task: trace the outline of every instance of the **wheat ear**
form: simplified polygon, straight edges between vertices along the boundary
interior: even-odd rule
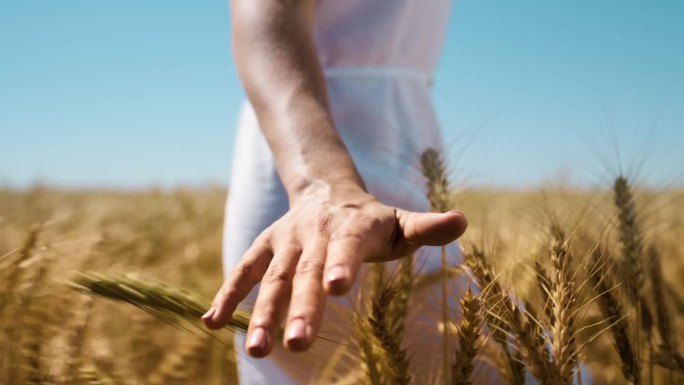
[[[514,334],[509,325],[506,321],[508,317],[501,317],[497,315],[502,312],[508,314],[510,309],[514,309],[514,305],[496,277],[495,271],[488,261],[483,251],[477,248],[473,248],[472,252],[468,252],[464,253],[464,261],[482,290],[482,299],[487,309],[484,315],[485,321],[489,326],[489,330],[493,340],[500,345],[506,357],[510,370],[511,375],[507,377],[512,379],[514,385],[525,384],[525,368],[521,361],[517,360],[512,353],[508,341],[508,336]]]
[[[380,345],[376,340],[373,334],[368,315],[372,312],[373,305],[383,289],[385,284],[384,280],[385,270],[383,263],[372,263],[368,271],[368,276],[365,282],[364,288],[369,295],[364,297],[364,290],[361,290],[358,297],[361,304],[359,311],[354,312],[352,323],[354,327],[355,339],[359,347],[360,353],[360,360],[366,381],[373,385],[381,385],[382,378],[381,373],[387,366],[388,357],[383,350],[378,348]]]
[[[641,292],[644,282],[644,273],[642,257],[643,252],[641,232],[637,220],[636,210],[632,192],[627,179],[620,175],[615,181],[614,186],[614,201],[618,211],[619,227],[619,239],[622,247],[623,261],[623,265],[630,274],[630,280],[627,281],[626,287],[631,300],[636,303],[640,303]]]
[[[391,301],[396,295],[396,289],[389,285],[384,287],[372,304],[371,314],[368,320],[372,333],[378,344],[377,348],[381,349],[387,359],[385,366],[381,372],[382,376],[388,380],[382,383],[402,385],[407,385],[411,383],[411,376],[409,372],[409,364],[407,354],[400,345],[401,339],[397,338],[396,330],[388,329],[385,315]]]
[[[462,317],[457,330],[458,349],[451,369],[453,385],[471,385],[471,378],[474,368],[474,360],[478,352],[481,336],[480,336],[482,325],[482,309],[480,297],[474,294],[469,287],[464,294],[461,300]]]
[[[552,269],[553,273],[550,280],[550,292],[549,296],[553,317],[550,327],[551,335],[551,346],[552,356],[560,371],[562,384],[572,385],[578,358],[578,353],[575,338],[576,307],[578,291],[575,285],[571,265],[571,259],[568,248],[568,243],[562,230],[554,225],[551,251]]]
[[[183,319],[195,322],[209,309],[210,301],[187,291],[164,284],[145,281],[129,276],[106,275],[95,273],[78,273],[67,285],[82,292],[128,303],[138,307],[164,320]],[[249,313],[237,309],[232,316],[226,327],[236,331],[246,332],[250,318]]]
[[[622,250],[622,259],[623,270],[628,274],[629,279],[625,280],[628,297],[633,302],[636,309],[636,321],[642,329],[635,328],[635,343],[640,344],[641,340],[640,333],[641,329],[646,333],[646,337],[650,342],[654,322],[653,317],[642,293],[645,281],[643,236],[638,221],[638,217],[631,186],[625,177],[620,176],[616,180],[614,186],[614,200],[618,212],[619,226],[619,239]]]
[[[653,246],[648,249],[649,262],[648,267],[649,275],[652,289],[655,308],[656,321],[662,345],[661,348],[668,352],[673,352],[677,351],[677,347],[676,334],[672,326],[671,320],[671,316],[666,299],[667,295],[662,271],[660,255],[657,249]]]
[[[648,353],[652,356],[653,348],[653,342],[652,335],[654,323],[654,319],[643,293],[644,282],[645,284],[643,235],[638,222],[638,216],[632,190],[628,180],[623,176],[619,176],[614,183],[614,199],[618,214],[619,224],[619,239],[622,250],[622,258],[623,269],[629,278],[625,280],[628,297],[633,303],[636,310],[634,314],[635,322],[633,341],[638,362],[640,367],[643,363],[641,345],[643,341],[642,332],[648,345]],[[653,359],[649,357],[649,377],[651,384],[653,381]]]
[[[545,269],[539,261],[535,261],[534,265],[537,287],[542,299],[542,310],[537,312],[536,316],[541,320],[544,316],[550,325],[553,323],[554,315],[552,310],[550,297],[551,291],[551,281]]]
[[[396,330],[397,336],[403,339],[405,326],[405,322],[410,298],[412,291],[414,278],[413,274],[414,264],[414,256],[412,255],[401,259],[399,263],[399,269],[392,283],[395,289],[395,296],[389,304],[386,314],[387,329],[392,330]]]
[[[639,359],[634,350],[634,345],[632,341],[626,314],[621,304],[615,296],[615,287],[612,283],[606,267],[606,262],[607,258],[602,250],[596,249],[592,255],[595,273],[590,275],[589,278],[596,293],[599,307],[605,319],[612,323],[610,330],[613,344],[622,363],[621,368],[623,374],[626,379],[636,385],[640,384],[640,368]]]

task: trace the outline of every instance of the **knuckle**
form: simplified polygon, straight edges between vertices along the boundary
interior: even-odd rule
[[[226,283],[219,289],[214,298],[212,302],[212,306],[219,306],[219,305],[224,303],[230,298],[231,298],[232,293],[234,290],[231,285],[230,285]]]
[[[279,248],[278,247],[277,253],[283,256],[290,257],[294,256],[298,256],[302,253],[302,248],[295,240],[291,238],[290,240]]]
[[[291,280],[288,272],[279,265],[275,264],[270,266],[264,275],[262,281],[267,284],[274,285],[280,285],[285,286],[289,285]]]
[[[255,279],[257,274],[256,269],[253,263],[246,261],[242,261],[234,268],[234,275],[236,282],[244,279]]]
[[[331,241],[353,240],[362,241],[363,237],[362,233],[356,230],[353,230],[349,228],[345,228],[347,229],[342,229],[334,233],[331,237]]]
[[[255,308],[252,318],[252,322],[255,327],[263,327],[269,329],[274,322],[276,314],[276,310],[273,304],[268,303],[264,303]]]
[[[330,242],[345,241],[352,241],[363,242],[364,238],[366,237],[366,233],[363,226],[359,226],[357,222],[354,224],[345,226],[338,230],[333,233],[330,237]]]
[[[217,302],[216,305],[220,303],[225,303],[237,297],[238,296],[238,292],[236,288],[233,285],[226,287],[222,290],[220,295],[217,298],[215,302]]]
[[[271,242],[273,238],[273,230],[270,228],[266,228],[268,229],[263,230],[255,240],[254,243],[255,246],[263,247],[267,247]]]
[[[222,292],[219,292],[214,298],[211,304],[212,307],[217,307],[221,305],[224,301],[225,296],[224,295]]]
[[[304,259],[299,262],[296,269],[296,273],[302,275],[306,275],[310,274],[318,276],[322,276],[324,268],[324,263],[325,262],[311,259]]]
[[[295,310],[292,310],[289,315],[290,319],[301,319],[308,323],[313,323],[316,317],[316,309],[312,307],[309,306],[305,307],[301,307]]]

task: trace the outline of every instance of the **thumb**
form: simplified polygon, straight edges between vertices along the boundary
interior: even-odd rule
[[[467,225],[467,221],[463,213],[454,210],[446,213],[423,213],[411,212],[397,209],[396,213],[400,229],[406,242],[420,246],[438,246],[447,244],[453,241],[459,237],[465,232]]]

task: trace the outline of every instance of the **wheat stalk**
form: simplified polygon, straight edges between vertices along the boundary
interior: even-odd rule
[[[421,161],[422,171],[427,181],[427,195],[432,211],[439,212],[444,212],[448,210],[450,204],[448,195],[449,191],[449,186],[446,169],[443,159],[439,152],[432,148],[428,148],[421,154]],[[442,351],[443,357],[443,372],[444,382],[448,383],[451,367],[449,360],[449,328],[446,326],[450,324],[449,316],[447,280],[441,280],[441,298],[442,322],[445,326],[442,339],[443,341]],[[446,271],[448,265],[446,255],[446,248],[442,245],[440,254],[442,270]]]
[[[463,276],[465,272],[463,266],[448,266],[446,270],[442,269],[427,272],[417,275],[414,280],[412,290],[418,292],[427,288],[446,279],[458,278]]]

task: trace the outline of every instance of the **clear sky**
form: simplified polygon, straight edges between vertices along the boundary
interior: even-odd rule
[[[24,186],[38,181],[67,186],[135,186],[191,184],[215,182],[227,185],[237,111],[244,97],[231,57],[227,0],[167,1],[156,0],[80,1],[0,0],[0,184]],[[461,179],[473,184],[529,186],[564,175],[576,183],[593,184],[602,181],[617,164],[612,150],[618,149],[624,167],[638,166],[645,156],[647,165],[638,167],[642,181],[661,184],[681,183],[684,166],[684,1],[577,0],[571,1],[490,0],[459,0],[454,3],[446,45],[435,79],[434,101]]]

